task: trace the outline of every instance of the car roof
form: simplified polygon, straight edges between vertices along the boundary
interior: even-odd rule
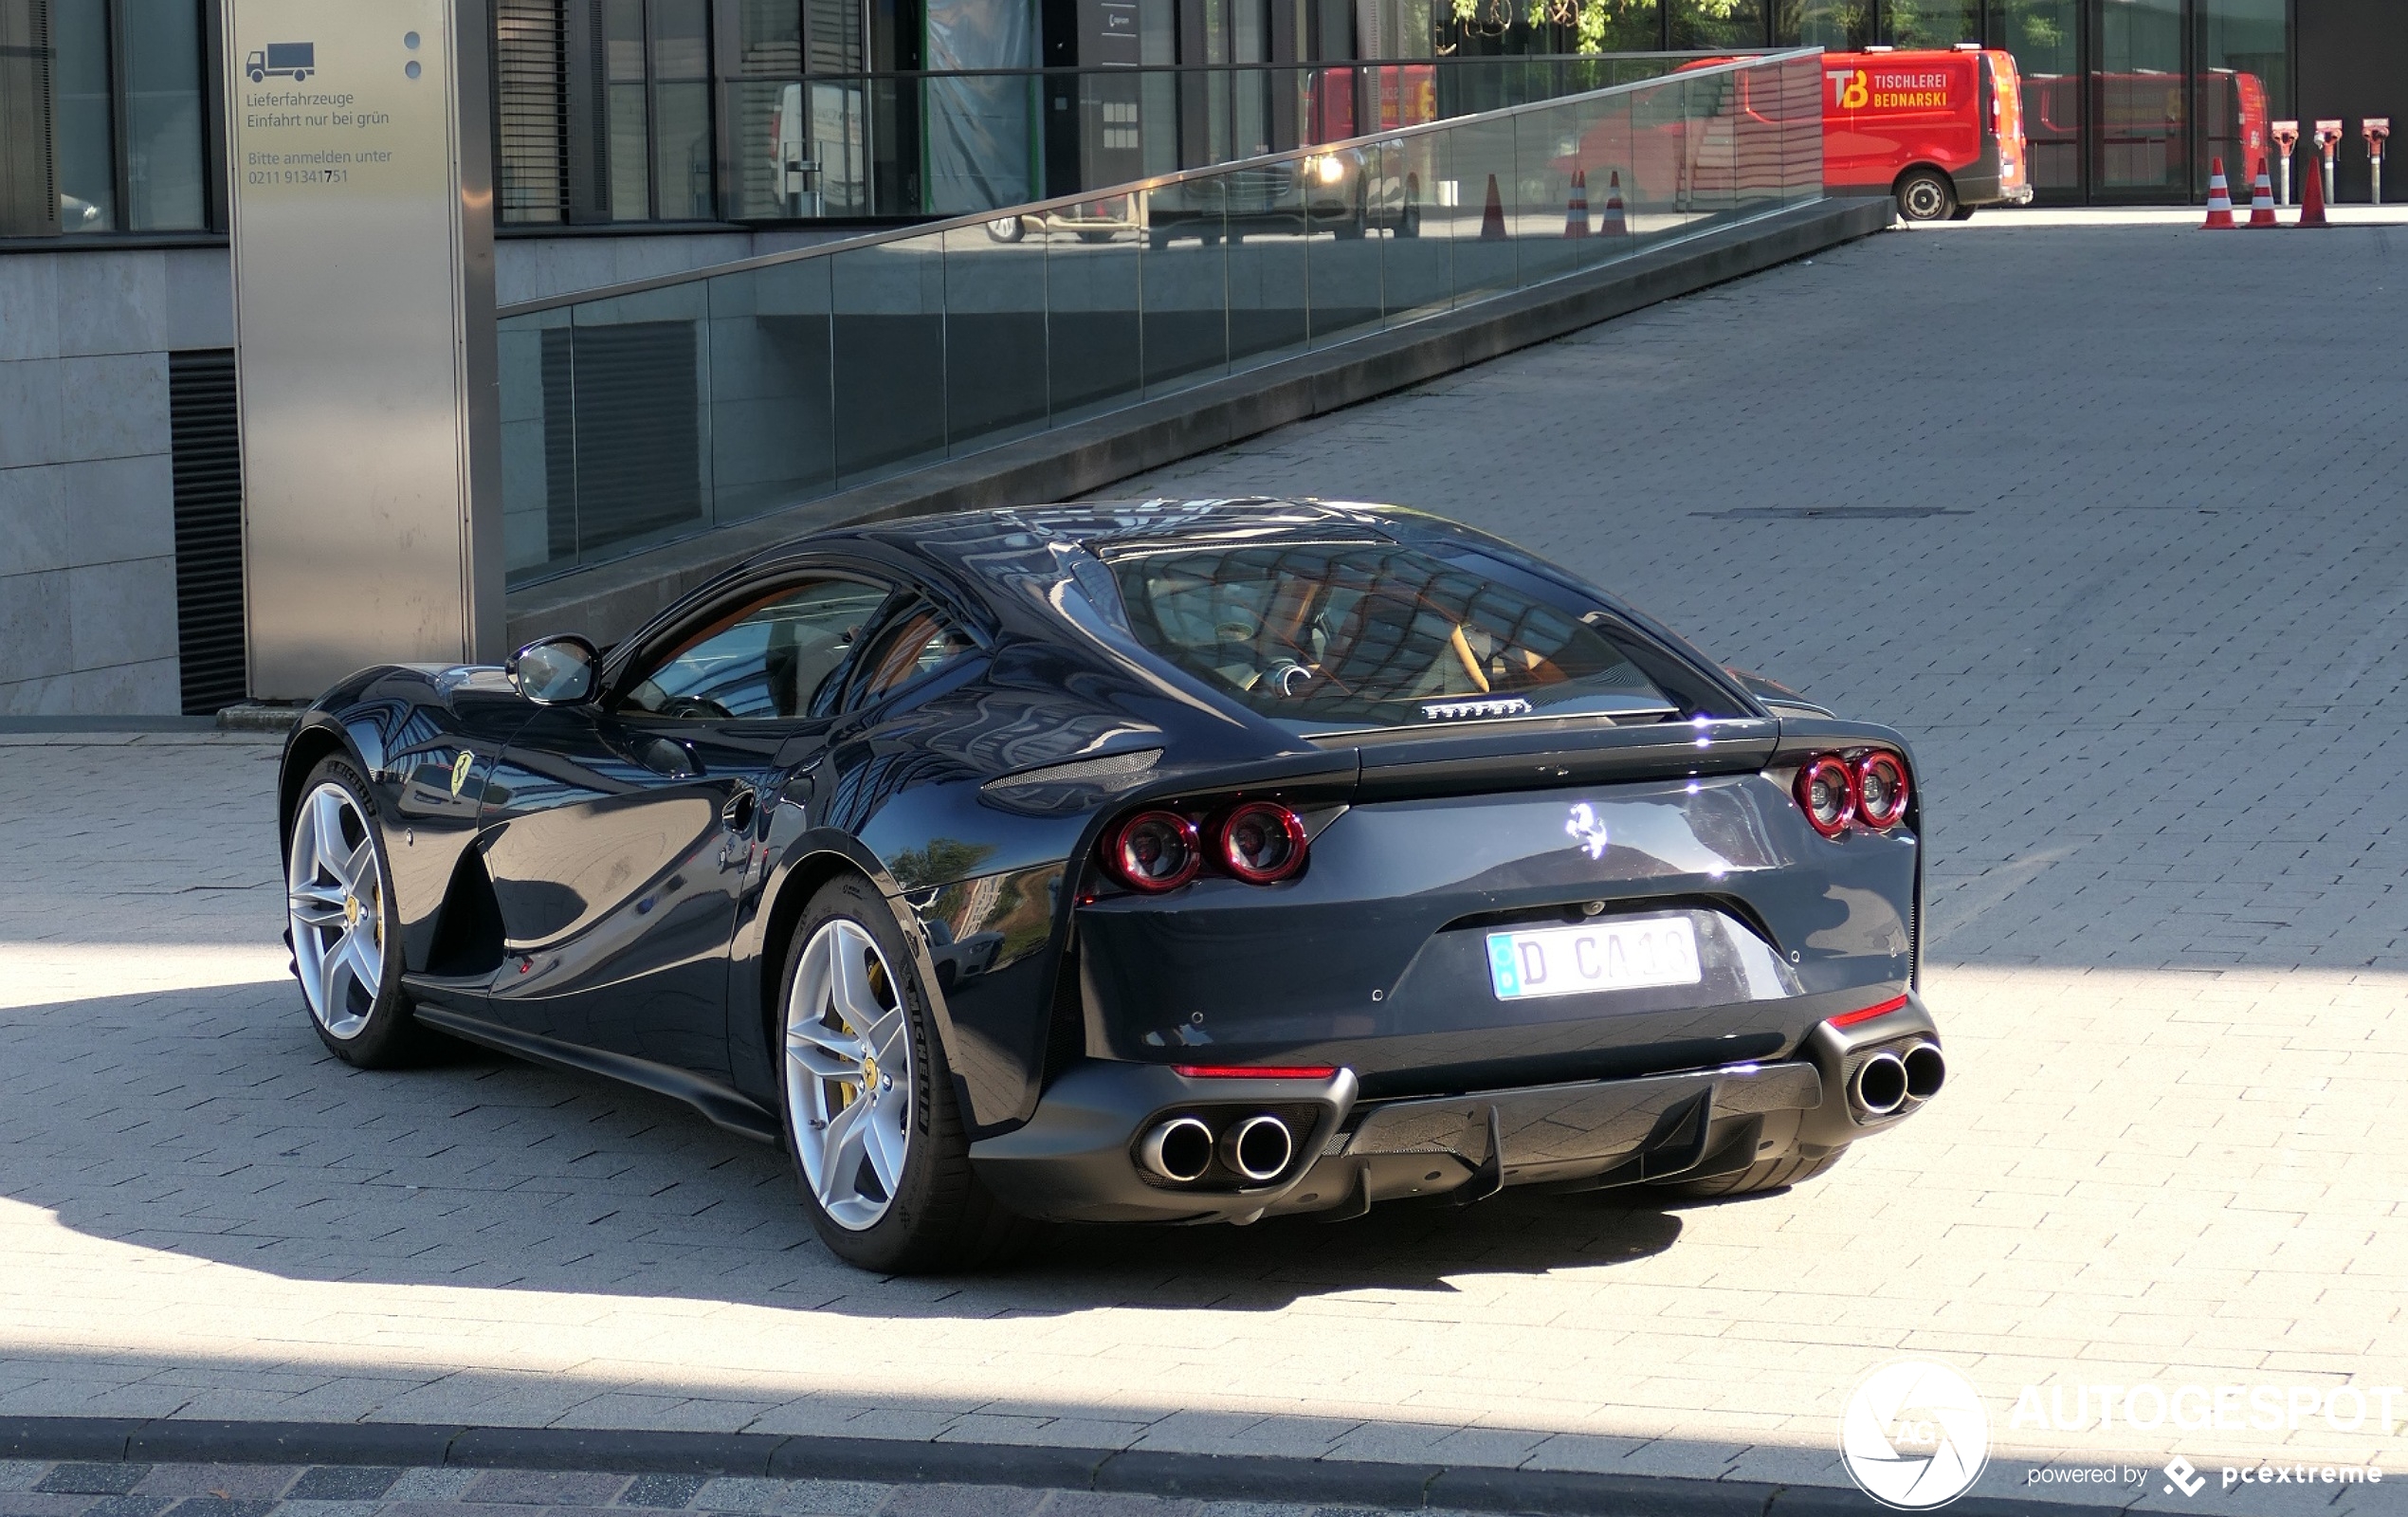
[[[797,559],[853,549],[879,557],[917,561],[938,585],[949,582],[986,600],[1009,583],[1059,579],[1070,573],[1067,560],[1083,557],[1107,561],[1150,549],[1326,539],[1335,531],[1353,538],[1397,542],[1452,535],[1478,537],[1518,558],[1511,546],[1414,509],[1379,503],[1249,497],[1183,500],[1167,498],[1052,503],[930,514],[827,528],[755,554],[727,576],[739,578]]]
[[[862,529],[862,535],[944,561],[975,574],[994,551],[1033,546],[1032,539],[1075,546],[1100,557],[1111,558],[1141,545],[1253,539],[1300,532],[1323,535],[1335,526],[1395,539],[1408,533],[1406,525],[1417,513],[1377,503],[1250,497],[1187,500],[1166,498],[1049,504],[920,517]]]

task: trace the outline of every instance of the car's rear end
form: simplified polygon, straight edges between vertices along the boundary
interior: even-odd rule
[[[1979,53],[1986,121],[1980,161],[1960,179],[1967,188],[1960,192],[1965,204],[2028,204],[2034,196],[2029,150],[2024,128],[2022,85],[2013,54],[2003,49],[1986,49]]]
[[[1207,1218],[1350,1208],[1417,1193],[1475,1197],[1507,1184],[1604,1185],[1730,1175],[1792,1157],[1816,1158],[1904,1118],[1939,1087],[1938,1038],[1913,994],[1920,864],[1910,758],[1897,735],[1861,723],[1775,715],[1668,635],[1512,551],[1392,517],[1223,539],[1096,543],[1131,640],[1200,694],[1259,720],[1284,751],[1243,764],[1181,765],[1176,754],[1093,827],[1074,908],[1075,996],[1066,996],[1056,1073],[1030,1126],[977,1146],[982,1175],[1007,1201],[1049,1215],[1103,1220]]]

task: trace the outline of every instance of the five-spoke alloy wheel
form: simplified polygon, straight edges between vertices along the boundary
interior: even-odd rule
[[[791,928],[775,1023],[785,1131],[803,1196],[822,1241],[838,1256],[861,1268],[896,1273],[969,1268],[996,1261],[1018,1248],[1030,1225],[995,1202],[974,1174],[956,1086],[932,1005],[893,905],[864,876],[847,871],[820,884]]]
[[[339,782],[329,777],[308,792],[297,813],[288,857],[288,903],[296,968],[314,1018],[335,1038],[356,1037],[365,1026],[383,983],[386,931],[385,899],[374,844],[358,805]]]
[[[341,758],[328,758],[311,772],[290,822],[286,873],[289,940],[295,970],[315,1026],[327,1047],[350,1063],[374,1068],[403,1061],[417,1032],[401,992],[391,876],[370,791],[358,773]]]
[[[785,1076],[795,1154],[812,1196],[832,1222],[853,1232],[871,1227],[886,1215],[900,1189],[911,1143],[914,1080],[910,1031],[892,970],[876,942],[859,923],[838,916],[816,927],[795,968],[785,1039]]]

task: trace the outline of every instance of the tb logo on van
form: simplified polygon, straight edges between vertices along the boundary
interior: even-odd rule
[[[1859,110],[1866,107],[1870,98],[1867,72],[1861,69],[1826,69],[1827,78],[1833,85],[1835,108],[1846,110]]]

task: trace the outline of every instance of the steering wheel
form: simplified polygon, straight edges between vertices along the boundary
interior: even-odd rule
[[[732,720],[732,713],[717,703],[698,696],[682,695],[672,697],[666,701],[658,710],[657,715],[679,720]]]
[[[1314,671],[1294,661],[1284,661],[1271,668],[1264,677],[1264,682],[1283,697],[1294,697],[1304,692],[1315,679]]]

